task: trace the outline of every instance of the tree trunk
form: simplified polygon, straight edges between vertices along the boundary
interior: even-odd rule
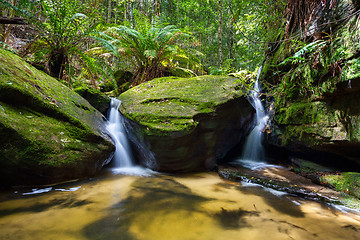
[[[173,12],[174,8],[173,10],[173,4],[174,6],[173,0],[169,0],[170,7],[169,12],[170,10],[170,15],[173,19],[174,16],[173,15],[174,10]]]
[[[229,59],[235,60],[234,59],[234,24],[232,23],[234,23],[231,19],[229,29],[229,36],[230,34],[229,41]],[[230,8],[232,8],[232,6],[230,2],[229,9],[229,16],[231,16],[231,13]],[[233,67],[234,63],[234,61],[231,62],[231,67]]]
[[[107,15],[107,23],[110,23],[111,18],[112,6],[112,0],[108,0],[108,4]]]
[[[133,11],[132,7],[133,8],[131,0],[128,0],[128,11],[129,21],[131,24],[131,26],[134,26],[135,25],[133,21]]]
[[[4,42],[5,25],[0,23],[0,41],[3,42]],[[0,10],[0,18],[2,17],[4,13],[3,14],[3,10]]]
[[[26,19],[24,18],[15,17],[11,18],[7,17],[1,17],[1,14],[0,17],[0,24],[12,24],[27,25]]]
[[[234,59],[234,38],[233,25],[231,22],[230,29],[230,36],[229,51],[229,59],[235,60]],[[233,62],[232,60],[231,67],[233,67],[234,60]]]
[[[47,66],[48,67],[49,75],[56,78],[62,79],[64,72],[65,65],[68,63],[68,56],[65,50],[63,49],[54,49],[50,54]]]
[[[222,67],[223,59],[223,49],[222,40],[223,36],[222,25],[223,18],[222,20],[222,0],[220,0],[218,1],[219,13],[219,26],[218,30],[219,46],[219,65],[220,69]]]
[[[143,0],[139,0],[139,12],[144,13],[144,7]]]
[[[124,21],[128,20],[127,19],[127,4],[128,3],[124,2]]]
[[[160,16],[160,1],[159,0],[155,0],[155,14],[156,16]]]
[[[12,27],[13,26],[9,24],[5,24],[4,27],[3,33],[2,35],[2,39],[4,43],[8,43],[10,34]],[[10,11],[9,9],[9,16],[10,18],[14,17],[15,11],[11,9]],[[13,0],[11,2],[12,5],[15,5],[15,1]]]

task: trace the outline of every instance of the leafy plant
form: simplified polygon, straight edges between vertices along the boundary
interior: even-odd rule
[[[279,66],[284,65],[290,62],[290,63],[294,64],[303,63],[306,61],[307,54],[313,54],[313,53],[321,51],[322,48],[326,46],[327,42],[322,40],[318,40],[308,44],[303,47],[292,56],[289,57],[279,64]]]
[[[3,4],[10,8],[14,9],[19,14],[27,18],[29,22],[35,29],[37,35],[23,51],[23,55],[32,55],[34,62],[44,62],[50,75],[60,78],[65,78],[69,73],[67,68],[70,66],[70,58],[80,58],[86,56],[81,53],[85,50],[85,46],[88,42],[90,34],[96,25],[96,16],[89,12],[87,8],[93,1],[86,4],[81,0],[65,0],[61,1],[53,0],[21,1],[15,6],[8,1],[2,0]]]
[[[133,79],[136,83],[146,81],[158,77],[169,75],[174,73],[180,71],[186,74],[195,74],[193,70],[201,69],[200,61],[197,56],[202,54],[191,48],[191,41],[187,42],[183,40],[191,40],[191,36],[181,31],[172,25],[162,27],[159,23],[151,24],[149,19],[144,15],[137,12],[135,15],[136,19],[136,24],[134,28],[123,25],[111,27],[105,31],[99,33],[94,38],[102,45],[103,49],[119,60],[122,59],[126,61],[130,61],[135,70]]]
[[[209,74],[212,75],[226,75],[234,71],[234,68],[232,67],[233,61],[232,59],[226,59],[223,63],[222,67],[220,68],[219,68],[216,66],[210,66],[209,69]]]

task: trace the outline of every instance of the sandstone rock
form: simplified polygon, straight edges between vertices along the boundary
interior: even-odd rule
[[[28,185],[49,184],[92,176],[100,170],[114,149],[113,145],[102,131],[103,115],[94,109],[87,101],[55,79],[36,69],[14,54],[0,49],[0,150],[0,181],[2,185]]]
[[[218,160],[223,158],[227,152],[244,139],[252,126],[252,122],[255,111],[248,101],[245,92],[241,87],[241,83],[234,78],[221,76],[204,76],[191,78],[181,78],[169,77],[156,79],[133,88],[120,95],[121,104],[120,111],[127,119],[125,123],[138,158],[143,165],[159,171],[172,172],[185,172],[209,169],[213,168]]]
[[[304,102],[294,103],[290,104],[285,108],[280,109],[276,114],[274,120],[276,124],[273,128],[273,132],[267,137],[268,144],[286,148],[291,152],[300,154],[299,156],[334,166],[341,169],[343,167],[347,170],[354,167],[360,169],[360,107],[358,100],[360,97],[360,92],[349,95],[337,95],[332,98],[327,98],[326,101]]]

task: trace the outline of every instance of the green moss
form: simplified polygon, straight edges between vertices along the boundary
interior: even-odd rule
[[[358,59],[353,59],[349,61],[347,61],[345,65],[348,67],[344,68],[341,74],[341,78],[343,79],[350,80],[357,78],[360,78],[360,71],[357,70],[360,69],[360,58],[356,58]]]
[[[281,124],[304,124],[313,123],[316,121],[318,112],[317,112],[315,107],[314,109],[313,103],[305,102],[298,102],[300,103],[296,103],[290,104],[286,107],[280,109],[277,116],[276,115],[277,121]]]
[[[99,90],[84,85],[78,87],[74,89],[74,91],[84,98],[96,109],[104,114],[106,114],[107,109],[109,108],[110,102],[111,101],[109,97],[108,97],[103,93]]]
[[[242,83],[236,82],[236,78],[225,76],[201,76],[203,77],[186,78],[166,77],[153,80],[135,87],[118,96],[122,103],[119,110],[128,118],[145,126],[149,129],[148,134],[161,135],[165,132],[187,132],[192,130],[198,123],[193,120],[195,115],[202,113],[210,113],[216,111],[217,106],[224,104],[229,100],[243,96],[246,94],[243,90],[237,90]]]
[[[16,55],[0,49],[1,70],[0,75],[0,154],[0,180],[4,182],[12,180],[10,184],[16,183],[25,184],[21,181],[22,177],[13,173],[25,173],[35,178],[44,178],[44,169],[74,168],[91,169],[95,167],[95,162],[101,161],[101,151],[107,155],[113,150],[112,145],[101,137],[98,127],[101,122],[102,115],[93,108],[87,101],[55,79],[29,65]],[[46,178],[55,180],[58,176],[47,174]],[[63,176],[71,176],[72,173],[64,173]],[[87,163],[92,167],[84,167]]]
[[[20,140],[21,144],[15,145],[11,148],[13,153],[7,150],[7,155],[13,157],[12,162],[27,162],[28,165],[31,161],[34,165],[43,164],[52,166],[71,165],[75,164],[81,159],[69,153],[73,149],[87,150],[94,149],[91,143],[91,135],[88,130],[81,129],[67,122],[58,121],[57,119],[34,111],[25,107],[16,107],[0,102],[3,109],[0,113],[3,128],[10,129],[16,132],[16,137]],[[8,144],[12,143],[13,139],[7,139]],[[9,134],[5,136],[9,138]]]
[[[333,175],[326,175],[321,178],[321,180],[329,184],[334,187],[337,191],[341,191],[349,194],[358,198],[360,198],[360,173],[352,172],[345,172],[345,173]]]
[[[354,113],[350,114],[350,112],[344,104],[339,101],[334,106],[330,105],[325,102],[318,101],[314,102],[305,102],[289,103],[277,111],[275,117],[276,122],[281,125],[281,138],[283,144],[287,144],[291,140],[303,141],[306,145],[311,146],[315,145],[321,142],[338,141],[348,141],[359,142],[360,137],[359,122],[359,117]],[[349,108],[354,110],[353,106],[349,106]]]
[[[316,163],[302,159],[296,159],[294,161],[298,167],[297,167],[293,169],[297,172],[301,172],[307,174],[319,172],[332,172],[333,170]]]

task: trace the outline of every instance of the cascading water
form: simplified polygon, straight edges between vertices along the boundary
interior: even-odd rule
[[[112,97],[110,108],[108,115],[108,121],[107,130],[111,136],[114,142],[116,149],[113,158],[114,168],[123,168],[130,167],[134,166],[131,154],[131,150],[127,139],[125,130],[123,124],[123,120],[121,115],[119,111],[119,107],[122,102]]]
[[[116,148],[114,154],[112,161],[114,166],[113,171],[115,173],[130,175],[141,175],[145,176],[153,174],[154,172],[148,169],[143,168],[135,165],[134,162],[131,149],[129,143],[124,125],[124,120],[122,116],[119,111],[119,107],[121,103],[118,99],[112,98],[110,105],[110,109],[108,113],[108,122],[106,128],[114,143]]]
[[[269,117],[266,113],[264,108],[260,99],[260,94],[261,90],[259,84],[259,80],[262,69],[262,65],[258,71],[256,81],[253,89],[250,94],[251,105],[252,104],[256,111],[256,125],[247,138],[244,147],[242,157],[235,162],[249,168],[254,169],[266,166],[270,166],[265,162],[265,157],[264,150],[262,144],[263,137],[263,133],[267,124]]]

